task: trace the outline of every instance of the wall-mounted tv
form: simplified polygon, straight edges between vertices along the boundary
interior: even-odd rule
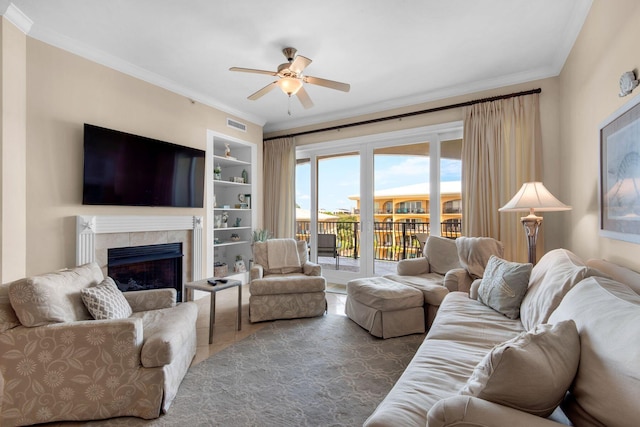
[[[203,207],[204,185],[205,151],[91,125],[84,124],[84,163],[83,186],[83,205],[154,206],[189,207]]]

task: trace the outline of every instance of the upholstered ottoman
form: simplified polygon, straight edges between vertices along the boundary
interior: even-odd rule
[[[383,277],[372,277],[352,280],[347,283],[347,297],[345,311],[348,317],[376,337],[389,338],[411,334],[425,332],[424,299],[422,292],[416,289]]]

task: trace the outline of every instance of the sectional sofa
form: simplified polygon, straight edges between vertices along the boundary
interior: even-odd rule
[[[500,268],[487,267],[484,277],[474,282],[470,294],[452,291],[444,297],[434,322],[423,343],[397,383],[365,423],[365,427],[382,426],[542,426],[564,425],[615,427],[637,425],[640,415],[638,396],[640,382],[640,274],[603,260],[584,262],[568,250],[559,249],[547,253],[533,269],[491,259]]]

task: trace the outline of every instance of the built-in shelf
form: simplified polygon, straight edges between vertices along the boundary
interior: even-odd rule
[[[233,187],[241,187],[250,188],[252,184],[242,183],[238,183],[230,181],[218,180],[214,180],[214,186]]]
[[[257,145],[208,130],[207,135],[207,168],[209,172],[207,176],[207,220],[210,225],[207,245],[212,255],[207,261],[207,273],[212,276],[216,263],[226,263],[230,275],[235,275],[234,268],[238,259],[242,259],[248,271],[252,253],[252,232],[255,225],[255,210],[251,209],[253,195],[255,191],[254,182],[257,176]],[[229,240],[232,233],[238,235],[239,240],[235,241]],[[224,154],[228,146],[231,152],[229,158]],[[220,226],[224,223],[223,214],[227,216],[226,227]],[[242,178],[247,182],[234,182],[242,179],[237,178]],[[244,273],[243,277],[248,278],[248,274]],[[237,222],[240,226],[234,227]]]
[[[227,165],[244,166],[251,166],[251,163],[247,161],[240,160],[217,155],[213,156],[214,165],[227,166]]]
[[[235,245],[239,245],[251,243],[248,241],[240,240],[238,241],[223,241],[219,243],[214,243],[214,247],[230,246]]]

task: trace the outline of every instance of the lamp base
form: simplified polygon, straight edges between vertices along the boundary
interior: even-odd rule
[[[530,213],[529,216],[521,217],[521,221],[524,227],[527,238],[528,250],[528,262],[535,265],[537,260],[536,253],[537,238],[538,234],[539,226],[541,225],[543,218]]]

